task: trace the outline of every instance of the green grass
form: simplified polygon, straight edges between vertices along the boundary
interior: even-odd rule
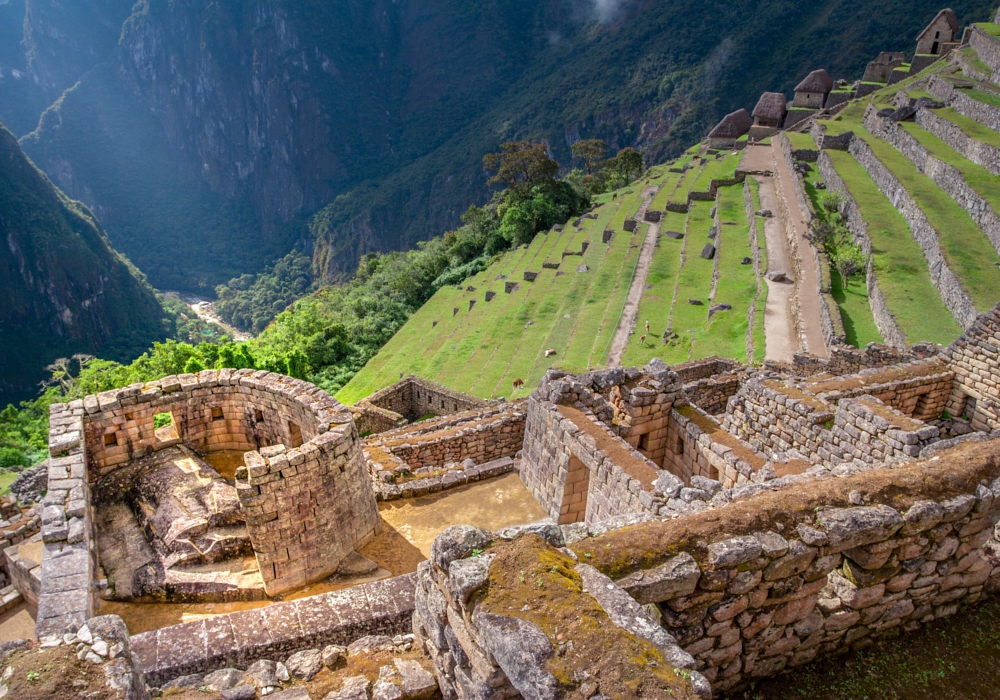
[[[970,46],[960,51],[966,62],[986,76],[990,76],[993,72],[991,68],[980,59],[976,50]]]
[[[439,290],[337,396],[348,404],[398,380],[400,374],[412,373],[485,398],[500,396],[512,397],[511,382],[517,377],[527,382],[520,394],[527,394],[550,365],[567,366],[578,372],[605,360],[634,272],[646,226],[642,224],[634,234],[623,231],[624,218],[633,217],[641,202],[640,188],[619,190],[617,199],[595,209],[598,219],[583,219],[579,233],[570,223],[564,231],[538,235],[528,248],[509,252],[485,271],[466,281],[461,291],[452,286]],[[591,243],[583,256],[562,256],[563,250],[579,251],[583,240]],[[607,228],[616,231],[609,245],[601,243],[601,233]],[[506,281],[516,281],[521,288],[509,295],[503,292]],[[523,281],[524,270],[540,273],[534,282]],[[560,270],[542,269],[544,261],[561,262]],[[487,289],[498,293],[488,304],[483,297]],[[546,348],[556,349],[555,357],[544,357]],[[590,268],[586,273],[575,273],[582,263]],[[477,300],[472,310],[468,308],[469,299]],[[507,279],[494,279],[502,273]]]
[[[0,496],[8,495],[10,486],[20,473],[4,470],[0,472]]]
[[[992,37],[1000,38],[1000,25],[995,24],[988,22],[983,23],[974,23],[974,26]]]
[[[1000,177],[992,174],[985,168],[966,159],[938,137],[913,122],[900,122],[900,126],[909,134],[915,138],[933,156],[957,169],[961,174],[966,183],[988,202],[995,211],[1000,211]]]
[[[763,362],[766,350],[766,338],[764,330],[764,319],[769,287],[761,280],[759,285],[760,293],[757,299],[755,310],[754,326],[752,331],[754,347],[754,353],[753,362],[758,363]],[[757,220],[757,236],[760,260],[759,267],[762,274],[766,273],[768,260],[765,234],[762,221]],[[759,211],[761,207],[759,195],[759,182],[753,178],[748,178],[753,211]]]
[[[963,91],[963,93],[980,102],[996,108],[1000,108],[1000,96],[997,95],[990,92],[975,89]]]
[[[971,138],[996,148],[1000,148],[1000,133],[993,130],[961,114],[950,107],[933,111],[936,115],[945,119],[958,126],[965,135]]]
[[[1000,272],[995,263],[1000,262],[1000,256],[986,237],[967,213],[930,179],[918,171],[912,162],[889,144],[861,129],[854,133],[866,141],[879,159],[900,181],[939,234],[941,248],[951,270],[961,279],[978,310],[983,313],[991,309],[1000,297]]]
[[[818,150],[814,141],[810,135],[806,133],[789,132],[785,132],[785,135],[791,143],[793,150]]]
[[[882,343],[883,339],[877,328],[871,309],[866,280],[863,272],[851,278],[843,278],[834,265],[830,264],[830,291],[838,307],[844,328],[846,343],[862,349],[870,342]],[[817,190],[808,180],[805,186],[806,193],[812,202],[815,215],[823,220],[827,220],[827,212],[822,202],[822,191]]]
[[[881,192],[864,169],[848,152],[826,151],[851,195],[856,201],[872,242],[873,259],[880,289],[897,324],[910,343],[926,340],[947,345],[961,334],[961,330],[942,300],[928,275],[927,264],[921,249],[912,236],[906,221]]]

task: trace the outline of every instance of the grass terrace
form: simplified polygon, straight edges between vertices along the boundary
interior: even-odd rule
[[[951,122],[961,129],[964,134],[970,138],[996,148],[1000,148],[1000,133],[997,132],[959,113],[952,108],[948,107],[940,110],[933,110],[936,115]]]
[[[756,302],[754,324],[752,332],[754,348],[754,363],[762,363],[765,357],[766,341],[764,329],[764,319],[769,287],[762,279],[759,284],[760,292]],[[766,241],[762,220],[757,220],[757,236],[760,260],[759,268],[762,275],[766,273],[768,263]],[[748,178],[749,187],[753,205],[753,212],[761,210],[759,194],[759,182],[754,178]]]
[[[988,239],[967,213],[929,178],[921,173],[904,155],[887,143],[860,129],[854,133],[867,142],[881,162],[892,171],[917,203],[939,235],[942,251],[952,271],[961,279],[980,313],[987,311],[1000,299],[1000,270],[997,266],[1000,257]]]
[[[788,138],[793,150],[818,150],[818,149],[811,135],[807,133],[785,132],[785,136]]]
[[[920,247],[914,239],[904,218],[881,192],[861,165],[847,152],[830,150],[826,152],[852,197],[856,200],[862,217],[868,224],[867,231],[872,243],[873,259],[879,286],[899,328],[911,343],[925,340],[947,345],[961,334],[961,329],[941,299],[939,293],[928,276],[926,260]]]

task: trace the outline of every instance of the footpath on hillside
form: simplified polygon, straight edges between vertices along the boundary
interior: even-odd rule
[[[820,304],[817,261],[813,247],[806,239],[808,227],[794,192],[798,183],[781,154],[778,143],[771,145],[758,145],[747,148],[740,166],[745,170],[775,173],[771,177],[754,175],[760,185],[759,194],[761,207],[774,213],[773,217],[763,219],[768,261],[768,272],[784,272],[793,281],[775,281],[765,276],[768,292],[764,318],[764,327],[766,343],[765,360],[791,364],[795,352],[803,350],[824,358],[828,355],[820,321]],[[796,266],[801,273],[795,273]],[[791,264],[797,259],[798,265]]]
[[[649,223],[648,228],[620,321],[614,336],[608,359],[609,366],[620,366],[622,357],[627,347],[629,339],[635,325],[639,307],[648,277],[659,234],[659,223]],[[658,189],[655,185],[644,188],[642,195],[643,201],[636,215],[636,222],[642,222],[649,206]]]

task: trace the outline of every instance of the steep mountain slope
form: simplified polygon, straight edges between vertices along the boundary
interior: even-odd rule
[[[35,394],[37,382],[45,376],[44,366],[60,355],[82,352],[97,353],[110,359],[131,359],[164,335],[162,319],[164,313],[153,292],[126,260],[112,250],[99,224],[85,207],[67,198],[26,158],[10,131],[0,126],[0,323],[0,405]]]
[[[106,224],[113,241],[161,287],[200,288],[258,268],[299,241],[313,254],[316,271],[332,278],[352,269],[363,252],[407,247],[456,224],[461,211],[488,195],[479,161],[484,153],[510,138],[546,139],[559,161],[570,165],[569,144],[581,137],[603,137],[612,147],[639,146],[655,161],[700,137],[721,113],[752,104],[762,87],[790,89],[811,66],[824,65],[836,75],[859,75],[872,45],[904,50],[937,6],[928,0],[874,4],[859,0],[735,2],[709,6],[695,0],[601,2],[578,0],[469,2],[465,0],[324,3],[317,0],[194,1],[141,0],[124,25],[118,47],[46,112],[38,129],[23,140],[24,149],[71,195],[89,204]],[[985,18],[989,3],[969,0],[954,7],[963,20]],[[312,224],[310,236],[305,222],[329,202]]]

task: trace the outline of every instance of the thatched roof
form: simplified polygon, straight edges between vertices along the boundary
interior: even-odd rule
[[[780,121],[785,115],[787,110],[786,105],[786,99],[784,94],[776,92],[765,92],[761,96],[756,106],[753,111],[753,117],[763,119]]]
[[[738,138],[749,132],[752,125],[752,121],[750,116],[744,108],[725,116],[714,129],[709,134],[709,138]]]
[[[940,18],[944,17],[946,20],[951,30],[955,33],[959,32],[960,27],[956,16],[953,10],[948,8],[939,12],[931,22],[918,36],[922,36],[931,30],[931,29]]]
[[[820,93],[828,93],[834,88],[834,81],[823,68],[812,72],[795,88],[795,92]]]

